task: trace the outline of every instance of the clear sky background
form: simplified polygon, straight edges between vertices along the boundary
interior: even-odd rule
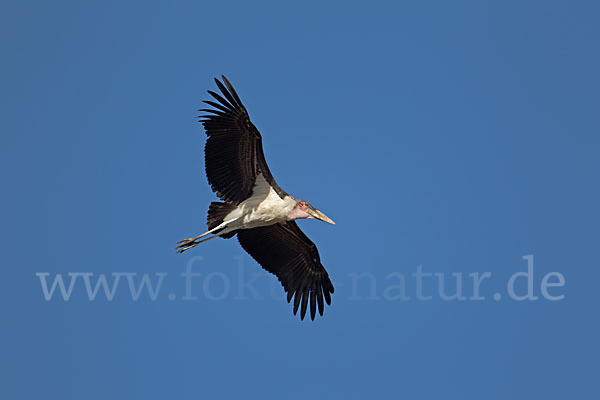
[[[592,1],[459,1],[299,3],[269,2],[49,2],[3,1],[0,12],[0,90],[1,259],[0,398],[121,399],[285,398],[522,399],[598,399],[599,214],[600,72],[598,4]],[[314,205],[338,223],[334,226],[315,221],[300,221],[301,228],[318,244],[322,260],[336,287],[332,305],[315,322],[294,317],[276,281],[243,252],[236,240],[214,240],[179,256],[173,250],[176,241],[204,231],[207,206],[215,199],[205,179],[203,153],[205,136],[195,117],[220,73],[231,79],[264,138],[266,157],[281,187]],[[57,293],[46,302],[37,272],[52,278],[74,272],[91,272],[93,286],[99,274],[126,273],[148,274],[156,286],[158,273],[167,273],[154,302],[145,289],[135,302],[123,276],[111,302],[102,291],[90,302],[80,276],[67,302]],[[455,292],[453,272],[462,274],[465,300],[444,301],[438,294],[437,276],[426,278],[422,290],[433,299],[419,301],[414,273],[420,264],[424,272],[444,273],[447,293]],[[506,289],[510,276],[527,270],[526,255],[534,256],[533,300],[513,300]],[[542,297],[541,280],[551,271],[563,274],[565,286],[549,288],[550,295],[566,297],[555,302]],[[481,285],[482,301],[471,300],[473,272],[492,274]],[[189,262],[197,276],[191,279],[193,300],[186,300],[184,273]],[[400,273],[404,276],[407,300],[395,299]],[[515,293],[526,294],[526,278],[516,279]]]

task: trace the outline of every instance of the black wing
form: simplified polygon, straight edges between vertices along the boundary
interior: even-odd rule
[[[211,114],[203,115],[201,121],[208,137],[205,147],[205,167],[208,180],[213,190],[221,200],[237,204],[250,197],[257,175],[262,173],[268,183],[283,197],[286,193],[281,190],[274,180],[269,170],[263,153],[261,136],[257,129],[251,122],[247,112],[235,90],[226,78],[222,76],[224,84],[215,79],[217,85],[224,97],[212,91],[207,91],[219,102],[209,101],[203,101],[215,108],[200,110]]]
[[[301,303],[301,320],[305,316],[309,299],[310,303],[311,319],[315,319],[315,312],[318,304],[319,315],[323,315],[324,304],[323,298],[329,306],[331,302],[331,295],[335,291],[327,272],[321,264],[319,254],[315,244],[303,233],[293,220],[284,224],[278,224],[250,229],[240,230],[237,235],[241,246],[266,270],[276,275],[283,286],[289,303],[294,296],[294,314],[295,316]]]

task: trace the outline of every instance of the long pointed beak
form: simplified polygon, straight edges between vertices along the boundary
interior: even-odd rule
[[[309,214],[313,217],[320,220],[331,224],[335,224],[335,222],[328,217],[323,213],[318,210],[308,210]]]

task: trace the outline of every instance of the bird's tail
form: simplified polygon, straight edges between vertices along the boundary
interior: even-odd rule
[[[213,229],[223,223],[226,216],[237,207],[234,204],[217,202],[212,202],[209,207],[207,218],[207,225],[209,229]]]
[[[236,234],[237,230],[219,235],[219,233],[226,229],[229,224],[235,219],[225,222],[224,219],[227,215],[237,207],[232,204],[226,203],[212,202],[209,207],[207,219],[208,231],[196,237],[185,239],[179,242],[176,248],[177,252],[181,253],[202,243],[216,237],[230,238]],[[202,238],[210,234],[214,235],[200,241],[201,237]]]

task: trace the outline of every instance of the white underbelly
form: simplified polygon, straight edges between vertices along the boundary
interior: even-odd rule
[[[232,222],[225,231],[231,231],[239,229],[248,229],[256,227],[265,226],[287,221],[287,216],[295,206],[295,200],[289,196],[283,199],[271,188],[260,174],[256,180],[252,196],[243,202],[223,220]]]
[[[281,222],[287,220],[287,216],[291,210],[287,202],[279,197],[275,192],[275,196],[270,196],[257,205],[259,206],[250,209],[250,212],[243,216],[243,220],[244,226],[249,228],[252,227],[263,226]]]

